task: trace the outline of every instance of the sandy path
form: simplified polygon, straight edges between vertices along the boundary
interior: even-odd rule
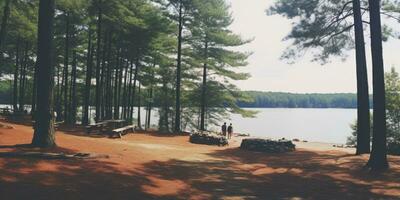
[[[391,169],[383,174],[372,174],[362,169],[368,157],[350,154],[352,149],[344,151],[325,144],[317,143],[297,144],[300,148],[295,152],[284,154],[270,154],[242,151],[237,148],[239,144],[238,138],[228,147],[217,147],[189,144],[187,136],[167,136],[140,134],[130,134],[121,139],[111,139],[97,136],[87,137],[75,132],[67,133],[57,132],[58,151],[95,153],[110,155],[109,159],[79,160],[52,160],[0,158],[0,199],[193,199],[400,199],[400,157],[390,157]],[[30,143],[32,136],[32,128],[13,124],[14,129],[0,128],[0,151],[19,151],[21,148],[11,148],[7,145]]]

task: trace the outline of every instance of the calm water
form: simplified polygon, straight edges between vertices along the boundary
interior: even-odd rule
[[[349,125],[355,121],[357,114],[356,109],[300,109],[278,108],[261,108],[257,109],[251,109],[259,111],[257,118],[243,118],[238,115],[232,115],[231,120],[226,122],[232,122],[234,127],[235,132],[248,133],[254,136],[265,136],[275,138],[280,138],[284,137],[290,139],[297,138],[302,140],[337,143],[345,143],[348,136],[351,135],[351,130]]]
[[[230,119],[222,120],[221,123],[225,122],[233,124],[234,132],[247,133],[252,136],[263,137],[280,138],[284,137],[288,139],[292,139],[297,138],[303,140],[336,143],[345,143],[347,138],[351,133],[350,124],[354,122],[357,114],[356,109],[309,109],[277,108],[253,108],[249,110],[255,110],[259,112],[255,118],[243,118],[239,115],[233,114]],[[156,126],[158,122],[158,113],[156,109],[152,111],[151,126]],[[145,118],[145,110],[141,110],[142,123],[144,124]],[[92,117],[94,117],[94,110],[92,110]],[[212,129],[219,130],[219,126]],[[134,116],[137,116],[136,109]],[[0,107],[5,107],[5,105],[0,105]]]

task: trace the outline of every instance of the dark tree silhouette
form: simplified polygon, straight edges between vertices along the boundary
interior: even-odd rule
[[[380,170],[388,168],[387,155],[386,132],[386,121],[385,98],[384,70],[383,58],[382,43],[382,34],[380,12],[380,0],[369,0],[370,21],[371,43],[372,58],[373,70],[373,112],[373,132],[372,151],[367,166],[374,170]]]
[[[89,113],[90,95],[90,91],[92,75],[93,52],[92,41],[92,33],[90,28],[89,26],[88,39],[88,46],[86,70],[85,89],[84,96],[83,115],[82,120],[82,124],[84,125],[88,125],[89,123]]]
[[[2,19],[1,23],[0,32],[0,51],[1,53],[1,48],[3,43],[4,37],[5,39],[6,34],[8,19],[10,15],[11,0],[6,0],[5,6],[4,6]]]
[[[183,4],[181,0],[179,3],[179,17],[178,22],[179,20],[178,27],[178,48],[177,57],[176,84],[176,93],[175,120],[175,124],[174,131],[178,134],[181,130],[181,103],[180,99],[181,93],[181,67],[182,45],[182,41],[183,21]]]
[[[205,59],[203,66],[203,80],[202,87],[201,104],[200,129],[205,131],[205,120],[206,102],[206,98],[207,80],[207,67],[208,49],[208,43],[207,39],[206,39],[204,47],[204,61]]]
[[[37,105],[35,128],[32,144],[33,146],[44,147],[53,147],[55,144],[53,106],[53,73],[54,69],[53,62],[53,25],[55,5],[54,0],[40,0],[39,5],[38,37],[38,52],[37,50],[38,59],[37,76],[40,81],[38,81],[37,99],[38,97]]]
[[[100,56],[101,52],[100,51],[101,47],[101,43],[102,23],[102,9],[100,5],[101,5],[102,1],[100,0],[98,2],[98,11],[97,30],[97,41],[96,60],[96,89],[95,104],[95,108],[96,112],[95,121],[97,122],[101,119],[100,108],[100,97],[101,99],[100,92],[101,91],[100,84],[100,73],[101,61]]]
[[[365,50],[365,46],[363,28],[363,24],[360,5],[360,0],[353,0],[353,8],[354,26],[355,38],[356,60],[357,86],[357,128],[357,145],[356,154],[370,153],[370,112],[368,84],[367,68]]]

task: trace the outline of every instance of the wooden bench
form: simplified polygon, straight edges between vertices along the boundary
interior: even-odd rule
[[[86,127],[86,133],[89,134],[93,131],[95,130],[102,131],[102,129],[109,123],[107,122],[100,122],[98,123],[86,126],[85,129]]]
[[[130,125],[128,126],[127,126],[115,129],[111,131],[110,136],[111,138],[114,135],[118,135],[120,139],[121,137],[122,139],[122,135],[127,134],[129,131],[134,132],[135,127],[134,125]]]

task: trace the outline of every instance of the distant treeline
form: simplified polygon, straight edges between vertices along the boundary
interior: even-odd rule
[[[297,94],[293,93],[273,92],[244,91],[255,100],[252,102],[239,102],[239,107],[260,108],[357,108],[357,98],[356,94],[348,93],[322,94]]]
[[[238,106],[245,108],[357,108],[357,98],[356,94],[350,93],[321,94],[298,94],[294,93],[274,92],[245,91],[244,91],[245,94],[253,98],[253,102],[238,102]],[[0,104],[11,104],[11,90],[9,81],[0,81]],[[159,98],[158,92],[160,91],[155,91],[155,99],[154,106],[159,108]],[[83,88],[83,84],[78,84],[78,88]],[[27,103],[29,104],[31,100],[27,99]],[[94,105],[94,102],[91,102],[91,105]]]

